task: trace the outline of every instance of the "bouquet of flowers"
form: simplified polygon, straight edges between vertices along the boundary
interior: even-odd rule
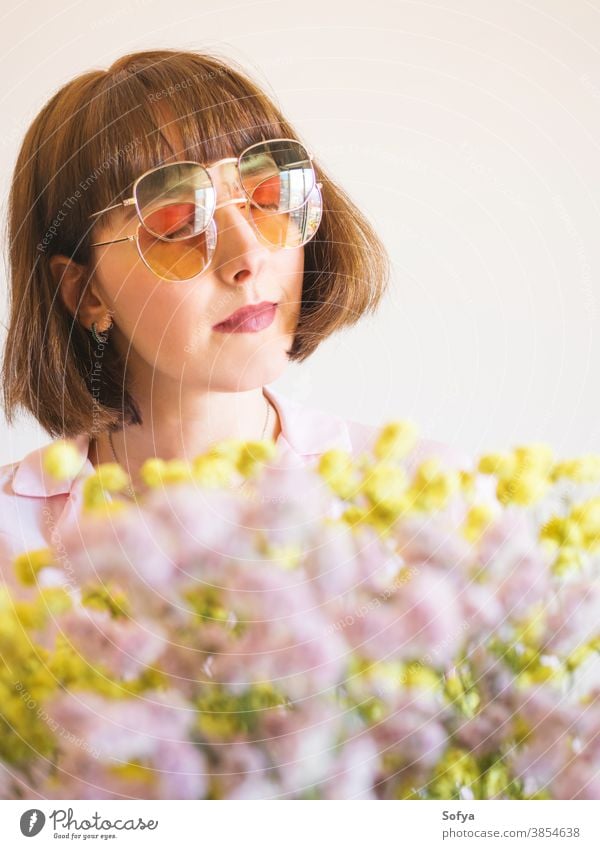
[[[600,494],[600,457],[593,455],[559,461],[543,443],[517,447],[508,453],[480,456],[470,469],[449,468],[436,457],[419,457],[415,424],[397,420],[382,427],[367,450],[356,457],[335,448],[320,456],[313,467],[279,469],[274,443],[224,441],[190,463],[150,459],[141,470],[148,490],[133,503],[123,495],[129,479],[118,464],[103,464],[84,482],[82,513],[48,548],[23,553],[4,566],[0,595],[0,792],[3,798],[120,799],[318,798],[450,799],[600,798]],[[46,470],[58,476],[68,473],[76,448],[66,441],[53,443],[45,453]]]

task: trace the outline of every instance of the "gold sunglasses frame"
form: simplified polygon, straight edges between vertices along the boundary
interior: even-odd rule
[[[275,138],[254,143],[246,148],[236,157],[228,157],[216,161],[209,166],[190,160],[185,160],[162,164],[147,170],[134,181],[131,197],[92,213],[89,218],[94,218],[106,212],[120,207],[135,206],[138,222],[135,233],[121,238],[92,243],[89,247],[98,247],[116,243],[134,242],[139,256],[148,269],[158,278],[172,283],[183,282],[204,273],[211,265],[215,252],[214,249],[209,260],[201,271],[186,278],[167,278],[157,273],[149,264],[144,256],[139,244],[139,232],[142,227],[159,241],[162,238],[153,234],[144,227],[136,195],[136,188],[140,181],[150,174],[169,165],[195,164],[205,170],[216,194],[216,190],[210,172],[223,163],[235,163],[239,175],[241,159],[252,149],[272,142],[289,141],[299,145],[306,151],[315,179],[314,185],[305,201],[287,212],[292,212],[300,209],[308,203],[311,194],[316,188],[320,201],[320,207],[322,212],[322,182],[316,181],[316,172],[313,164],[313,155],[302,142],[292,138]],[[233,198],[216,205],[206,228],[200,233],[185,237],[178,241],[185,241],[206,232],[212,227],[214,231],[214,243],[216,248],[218,231],[214,217],[216,210],[224,206],[245,201],[247,214],[251,205],[261,209],[262,208],[251,200],[240,178],[240,185],[246,197]],[[251,214],[248,217],[260,241],[273,247],[261,234]],[[277,248],[285,250],[300,247],[314,237],[315,233],[301,245]]]

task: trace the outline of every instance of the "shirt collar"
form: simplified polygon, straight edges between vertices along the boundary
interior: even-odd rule
[[[353,449],[348,427],[344,420],[335,415],[319,409],[306,406],[265,385],[262,390],[277,410],[281,424],[281,437],[294,452],[301,456],[320,454],[329,449],[334,447],[349,451]]]
[[[348,428],[343,419],[319,409],[306,406],[265,385],[262,390],[277,410],[282,425],[276,444],[299,458],[320,454],[333,447],[351,451],[352,447]],[[58,480],[53,478],[43,469],[43,453],[48,448],[47,444],[29,453],[18,463],[12,479],[13,493],[26,496],[43,497],[69,493],[75,480],[86,477],[94,471],[94,467],[88,457],[89,439],[88,434],[80,434],[73,438],[80,458],[80,465],[69,478]]]
[[[43,455],[49,446],[49,443],[34,450],[25,456],[18,464],[12,480],[12,490],[19,495],[45,497],[61,494],[69,492],[75,479],[85,476],[94,470],[93,464],[88,458],[89,438],[85,433],[72,438],[78,450],[80,461],[79,466],[76,472],[68,478],[58,480],[54,478],[45,471],[43,465]]]

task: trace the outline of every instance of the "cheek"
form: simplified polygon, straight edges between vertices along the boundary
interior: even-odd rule
[[[126,339],[126,344],[134,349],[149,362],[179,357],[184,350],[194,343],[206,344],[212,324],[219,320],[218,314],[210,323],[210,317],[216,308],[211,286],[202,286],[203,281],[172,283],[160,280],[150,273],[136,268],[127,277],[114,297],[115,320]]]
[[[134,331],[136,347],[145,351],[160,360],[175,358],[179,359],[184,352],[188,352],[194,348],[205,349],[210,340],[212,324],[220,319],[215,312],[214,299],[200,284],[190,285],[183,282],[174,284],[164,283],[156,289],[147,299],[140,314],[138,323]]]
[[[304,263],[304,247],[288,251],[282,250],[278,256],[277,278],[280,282],[280,292],[279,299],[281,303],[280,315],[284,324],[280,329],[287,333],[293,333],[296,328],[301,308],[303,285]]]

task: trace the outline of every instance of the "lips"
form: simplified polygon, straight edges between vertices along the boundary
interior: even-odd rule
[[[277,307],[277,303],[264,301],[260,303],[241,308],[233,313],[225,320],[215,325],[213,329],[219,332],[255,332],[263,329],[269,326],[273,321]]]

